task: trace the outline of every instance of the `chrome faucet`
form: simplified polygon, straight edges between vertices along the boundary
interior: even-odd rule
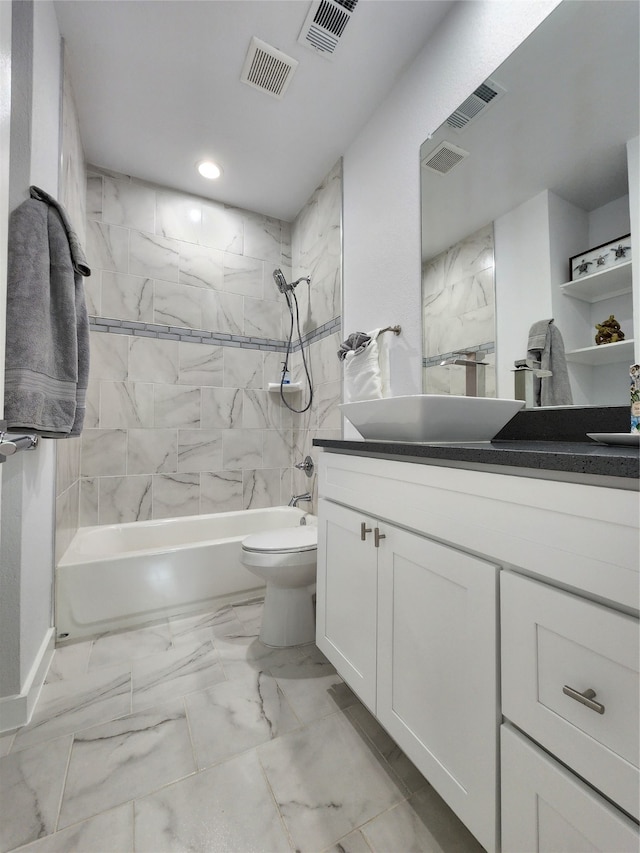
[[[478,368],[487,366],[486,362],[482,361],[483,353],[472,351],[470,352],[459,352],[453,353],[451,358],[446,359],[440,362],[440,365],[460,365],[465,367],[466,378],[465,381],[465,396],[484,396],[485,392],[485,375],[483,370],[479,372]]]
[[[297,507],[298,501],[312,501],[312,495],[308,492],[300,495],[293,496],[289,502],[288,506],[293,507]]]

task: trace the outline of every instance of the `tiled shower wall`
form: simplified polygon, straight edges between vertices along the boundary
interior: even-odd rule
[[[423,347],[423,391],[427,393],[465,395],[465,367],[457,365],[440,366],[440,362],[461,351],[478,351],[477,361],[485,361],[485,396],[495,396],[495,304],[493,223],[489,224],[424,264],[422,271]]]
[[[340,376],[335,352],[339,346],[341,164],[337,164],[292,225],[112,173],[89,169],[87,200],[87,256],[93,273],[87,284],[91,322],[91,367],[87,415],[82,437],[80,525],[101,524],[286,504],[300,479],[291,465],[309,450],[313,434],[339,435],[336,404],[340,399]],[[271,276],[274,268],[280,266],[288,279],[311,274],[312,286],[298,286],[302,333],[310,339],[307,349],[315,392],[314,404],[303,415],[290,412],[268,385],[279,380],[290,316]],[[292,355],[293,380],[302,375],[301,355]],[[296,408],[303,408],[308,398],[305,391],[290,395]]]
[[[82,244],[85,245],[86,197],[86,178],[83,151],[75,103],[67,66],[65,54],[62,100],[62,149],[59,200],[65,208]],[[77,529],[79,520],[80,467],[81,441],[78,437],[56,441],[56,560],[64,553]]]

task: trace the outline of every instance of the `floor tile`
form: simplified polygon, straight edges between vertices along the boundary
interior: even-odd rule
[[[50,835],[21,849],[20,853],[73,853],[111,853],[131,853],[134,845],[133,830],[133,802],[124,805]]]
[[[16,734],[16,730],[9,731],[0,733],[0,757],[8,754],[11,748]]]
[[[135,802],[135,823],[136,853],[162,853],[166,851],[189,851],[193,853],[245,853],[263,851],[270,853],[291,853],[292,849],[256,756],[252,751],[161,790]]]
[[[323,853],[373,853],[371,848],[360,831],[355,831],[341,839],[333,846]],[[409,853],[409,851],[402,851],[402,853]],[[390,853],[390,851],[385,851],[385,853]],[[395,851],[395,853],[400,853],[400,851]]]
[[[296,849],[302,851],[323,850],[384,810],[404,799],[404,792],[388,767],[340,712],[310,724],[300,731],[288,734],[258,748],[258,754]]]
[[[114,633],[100,636],[94,640],[89,660],[89,672],[97,668],[142,658],[169,650],[171,646],[171,637],[168,622],[135,630]]]
[[[225,674],[221,666],[217,655],[211,643],[199,643],[193,647],[180,648],[132,662],[132,706],[134,711],[160,703],[179,696],[184,696],[192,692],[205,689],[225,679]]]
[[[337,673],[335,669],[316,648],[313,647],[303,652],[301,659],[279,665],[275,664],[269,667],[269,671],[277,680],[297,716],[306,723],[332,713],[357,702],[357,698]]]
[[[186,706],[198,767],[203,768],[277,737],[300,726],[276,681],[265,673],[253,672],[244,678],[220,683],[209,689],[186,697]]]
[[[437,853],[483,853],[482,847],[433,789],[429,786],[413,795],[410,799],[382,814],[362,828],[363,835],[375,851],[385,851],[396,850]]]
[[[86,641],[77,643],[60,646],[56,648],[46,678],[47,683],[78,677],[87,673],[89,657],[92,643]]]
[[[96,672],[63,681],[57,681],[43,686],[34,714],[30,723],[18,731],[11,752],[63,735],[76,732],[102,722],[130,713],[131,709],[131,676],[129,666],[107,667]]]
[[[0,799],[2,814],[0,825],[0,851],[8,851],[53,832],[55,828],[72,738],[67,736],[3,757],[0,761]]]
[[[420,772],[366,708],[357,700],[356,703],[347,708],[345,712],[346,717],[354,722],[381,754],[405,786],[408,794],[413,793],[426,786],[428,782]]]
[[[143,796],[160,787],[194,772],[195,767],[183,701],[179,699],[164,705],[136,713],[84,731],[74,738],[59,824],[63,828],[135,798]]]
[[[250,623],[254,624],[258,618],[261,622],[264,602],[264,597],[258,597],[245,601],[232,604],[235,615],[244,623]]]

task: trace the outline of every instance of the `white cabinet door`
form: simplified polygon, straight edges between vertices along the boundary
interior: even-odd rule
[[[504,571],[501,578],[502,680],[502,709],[504,716],[528,734],[565,764],[634,817],[639,817],[640,786],[639,755],[640,636],[638,619],[542,583]]]
[[[521,734],[506,724],[501,727],[502,765],[502,853],[590,853],[595,850],[604,853],[637,853],[640,843],[637,826],[621,812]]]
[[[498,730],[497,667],[497,567],[460,551],[383,523],[379,526],[386,535],[378,550],[379,593],[378,626],[378,718],[402,749],[487,850],[497,850],[497,734]]]
[[[377,573],[377,553],[373,543],[374,522],[364,514],[320,499],[318,507],[317,623],[316,643],[344,679],[369,709],[375,714],[376,690]]]

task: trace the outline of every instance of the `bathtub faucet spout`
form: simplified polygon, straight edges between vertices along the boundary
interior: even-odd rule
[[[297,507],[299,501],[312,501],[312,495],[308,492],[300,495],[293,496],[289,502],[288,506],[293,507]]]

